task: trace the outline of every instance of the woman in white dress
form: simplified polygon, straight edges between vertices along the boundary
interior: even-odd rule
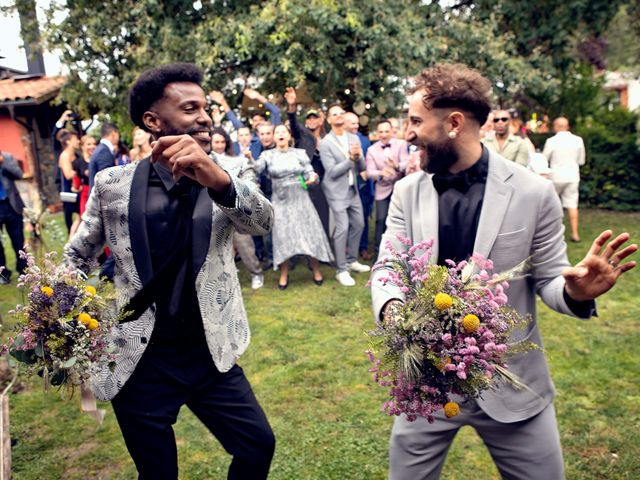
[[[280,270],[279,289],[284,290],[288,285],[289,258],[298,255],[308,255],[313,273],[313,281],[318,285],[322,285],[323,280],[318,261],[333,262],[333,256],[329,242],[326,236],[316,210],[311,201],[307,190],[308,186],[319,182],[319,177],[314,171],[305,150],[293,148],[291,133],[285,125],[279,125],[274,129],[275,149],[263,151],[256,163],[258,173],[265,171],[272,181],[272,202],[274,210],[274,224],[272,232],[273,244],[273,266],[278,265]]]

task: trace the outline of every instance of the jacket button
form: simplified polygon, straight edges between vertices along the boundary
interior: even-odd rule
[[[146,344],[147,342],[147,338],[145,337],[141,337],[140,341],[141,341],[142,344]]]

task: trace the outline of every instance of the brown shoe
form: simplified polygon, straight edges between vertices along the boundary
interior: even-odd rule
[[[372,259],[372,255],[367,252],[369,251],[365,250],[361,250],[359,255],[363,260],[367,260],[367,261]]]

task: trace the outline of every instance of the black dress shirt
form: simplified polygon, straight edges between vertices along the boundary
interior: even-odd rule
[[[150,170],[145,218],[146,222],[151,260],[154,276],[176,255],[180,256],[175,267],[166,276],[167,280],[160,283],[153,295],[156,306],[156,322],[153,335],[155,340],[166,339],[193,338],[195,334],[202,335],[203,330],[198,301],[195,288],[195,278],[193,272],[192,223],[193,211],[202,187],[186,177],[176,183],[168,170],[155,162]],[[235,190],[232,182],[230,188],[220,196],[209,190],[209,196],[224,206],[231,207],[235,204]]]
[[[454,174],[435,174],[432,178],[433,183],[439,195],[439,246],[438,265],[445,265],[445,260],[449,259],[459,262],[467,259],[472,255],[482,207],[488,172],[489,152],[483,145],[480,160],[468,169]],[[577,316],[584,319],[597,314],[594,300],[582,301],[577,301],[571,298],[564,289],[563,296],[568,308]]]
[[[467,259],[473,252],[474,245],[483,201],[488,169],[488,150],[483,145],[481,159],[468,169],[455,174],[435,174],[432,178],[433,184],[439,194],[439,246],[438,265],[445,265],[445,260],[450,259],[458,262]]]

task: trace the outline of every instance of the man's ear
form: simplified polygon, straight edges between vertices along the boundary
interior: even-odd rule
[[[465,125],[466,120],[465,116],[462,112],[453,110],[447,117],[446,122],[449,126],[448,131],[453,131],[457,133],[455,134],[460,134],[463,129]]]
[[[151,132],[157,139],[157,135],[161,132],[161,121],[158,115],[154,112],[150,111],[146,111],[143,115],[142,119],[144,124],[149,132]]]

